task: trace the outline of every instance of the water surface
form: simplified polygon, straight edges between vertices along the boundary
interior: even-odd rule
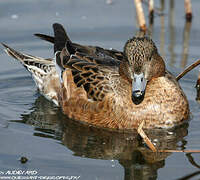
[[[9,170],[36,170],[39,175],[51,175],[80,176],[80,179],[94,180],[148,179],[176,179],[196,173],[194,179],[200,178],[198,174],[200,161],[199,154],[179,153],[151,153],[145,146],[135,133],[122,133],[93,128],[66,119],[61,110],[48,101],[39,94],[28,72],[16,61],[6,55],[1,47],[0,55],[0,173]],[[8,44],[16,49],[26,53],[43,57],[53,57],[52,45],[33,37],[33,33],[40,33],[53,34],[51,26],[56,22],[62,23],[66,28],[72,40],[78,43],[93,45],[122,50],[124,43],[136,33],[138,29],[136,19],[135,8],[132,0],[122,1],[116,0],[110,5],[104,0],[63,0],[55,1],[45,0],[41,1],[37,0],[0,0],[0,41]],[[199,58],[200,32],[199,10],[200,4],[196,1],[192,1],[194,17],[192,24],[185,24],[183,3],[171,0],[171,1],[156,1],[157,11],[161,15],[155,14],[155,23],[151,30],[152,37],[156,44],[170,71],[176,75],[187,66]],[[148,132],[149,136],[158,147],[166,149],[200,149],[199,137],[200,117],[199,104],[196,100],[196,92],[195,85],[199,71],[198,67],[181,79],[180,84],[190,102],[191,120],[182,126],[168,131],[158,131]],[[28,162],[23,164],[18,160],[23,156],[28,157]],[[148,8],[144,5],[146,12]],[[164,2],[164,6],[159,3]]]

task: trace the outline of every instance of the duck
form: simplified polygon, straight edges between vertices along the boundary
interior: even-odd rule
[[[53,24],[54,36],[39,34],[34,34],[42,39],[50,42],[54,44],[54,51],[55,57],[47,59],[22,53],[17,51],[5,44],[3,45],[7,54],[20,61],[23,66],[30,72],[40,92],[48,99],[52,101],[61,108],[66,117],[85,124],[104,128],[125,130],[138,128],[143,120],[143,129],[164,128],[171,128],[181,124],[189,119],[189,104],[187,98],[176,79],[166,68],[164,59],[161,57],[155,44],[151,38],[145,36],[139,37],[133,37],[126,42],[123,51],[119,51],[114,49],[107,49],[97,46],[80,45],[71,41],[62,25],[58,23]]]

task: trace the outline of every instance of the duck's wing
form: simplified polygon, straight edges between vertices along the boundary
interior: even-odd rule
[[[68,79],[62,77],[63,73],[61,73],[67,69],[71,69],[74,82],[77,87],[83,87],[87,93],[89,99],[101,101],[107,93],[114,91],[113,84],[114,78],[119,77],[119,70],[118,72],[120,61],[111,51],[114,52],[114,50],[107,51],[102,48],[98,47],[83,46],[72,42],[67,35],[62,25],[56,23],[53,24],[54,34],[54,38],[47,36],[43,36],[42,35],[43,39],[47,39],[52,42],[54,42],[55,60],[56,68],[62,82],[63,79]]]
[[[79,45],[72,43],[70,39],[65,37],[67,37],[63,27],[59,24],[53,24],[54,34],[54,48],[59,50],[55,53],[56,63],[56,67],[61,80],[68,78],[61,77],[67,73],[61,73],[66,70],[71,69],[73,80],[77,87],[83,87],[85,90],[89,99],[101,101],[105,96],[106,94],[114,91],[113,84],[114,78],[119,77],[119,67],[120,61],[106,54],[97,55],[95,49],[88,46]],[[62,47],[62,50],[59,49]]]
[[[74,52],[76,51],[87,54],[91,56],[101,57],[108,58],[110,57],[121,61],[123,58],[123,52],[113,49],[106,49],[96,46],[86,46],[75,43],[72,42],[67,34],[65,30],[61,24],[55,23],[53,26],[55,37],[43,34],[38,34],[40,33],[35,34],[33,34],[43,40],[47,41],[54,44],[57,43],[56,50],[54,45],[54,50],[55,52],[59,50],[60,51],[61,51],[67,41],[70,42],[70,46],[74,51]]]
[[[62,68],[63,69],[71,69],[74,82],[75,83],[77,87],[83,87],[87,93],[89,99],[95,100],[96,101],[100,101],[105,97],[107,93],[111,93],[114,92],[114,83],[115,79],[119,78],[119,66],[120,62],[111,58],[105,57],[107,58],[101,57],[94,57],[83,53],[77,52],[73,53],[75,54],[70,54],[67,47],[65,47],[62,51],[57,53],[56,56],[56,62],[59,62],[59,64]]]

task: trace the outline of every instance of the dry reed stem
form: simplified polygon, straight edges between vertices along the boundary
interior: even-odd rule
[[[135,5],[136,9],[137,17],[138,17],[138,21],[140,28],[140,30],[146,32],[147,29],[146,26],[145,18],[142,6],[142,4],[141,0],[134,0]]]
[[[142,137],[144,141],[153,152],[156,152],[157,151],[155,147],[152,143],[150,139],[149,139],[145,133],[142,128],[144,124],[144,119],[139,126],[137,130],[138,134]]]
[[[138,134],[142,137],[144,141],[150,149],[154,152],[170,153],[177,152],[192,153],[200,153],[200,150],[168,150],[170,149],[162,150],[157,150],[151,141],[145,133],[142,128],[144,124],[144,119],[139,126],[137,130]]]
[[[170,153],[175,152],[179,152],[192,153],[200,153],[200,150],[158,150],[158,152],[166,152]]]
[[[184,5],[185,3],[185,8],[186,20],[190,22],[192,19],[192,8],[191,1],[189,0],[185,0]]]
[[[192,153],[200,153],[200,150],[168,150],[170,149],[162,150],[157,150],[151,141],[145,133],[142,128],[144,124],[144,119],[139,126],[137,130],[138,134],[142,137],[144,141],[150,149],[154,152],[170,153],[177,152]]]
[[[200,64],[200,59],[196,61],[188,67],[176,77],[177,82],[179,80],[186,74]]]

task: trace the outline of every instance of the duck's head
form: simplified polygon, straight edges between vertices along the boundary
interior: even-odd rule
[[[124,48],[124,54],[125,58],[123,62],[120,67],[120,72],[122,72],[125,77],[132,83],[132,100],[134,104],[139,104],[143,101],[147,84],[150,81],[154,78],[164,76],[165,72],[165,65],[164,61],[160,55],[158,54],[157,49],[154,43],[150,38],[146,37],[133,37],[133,38],[127,41]]]

